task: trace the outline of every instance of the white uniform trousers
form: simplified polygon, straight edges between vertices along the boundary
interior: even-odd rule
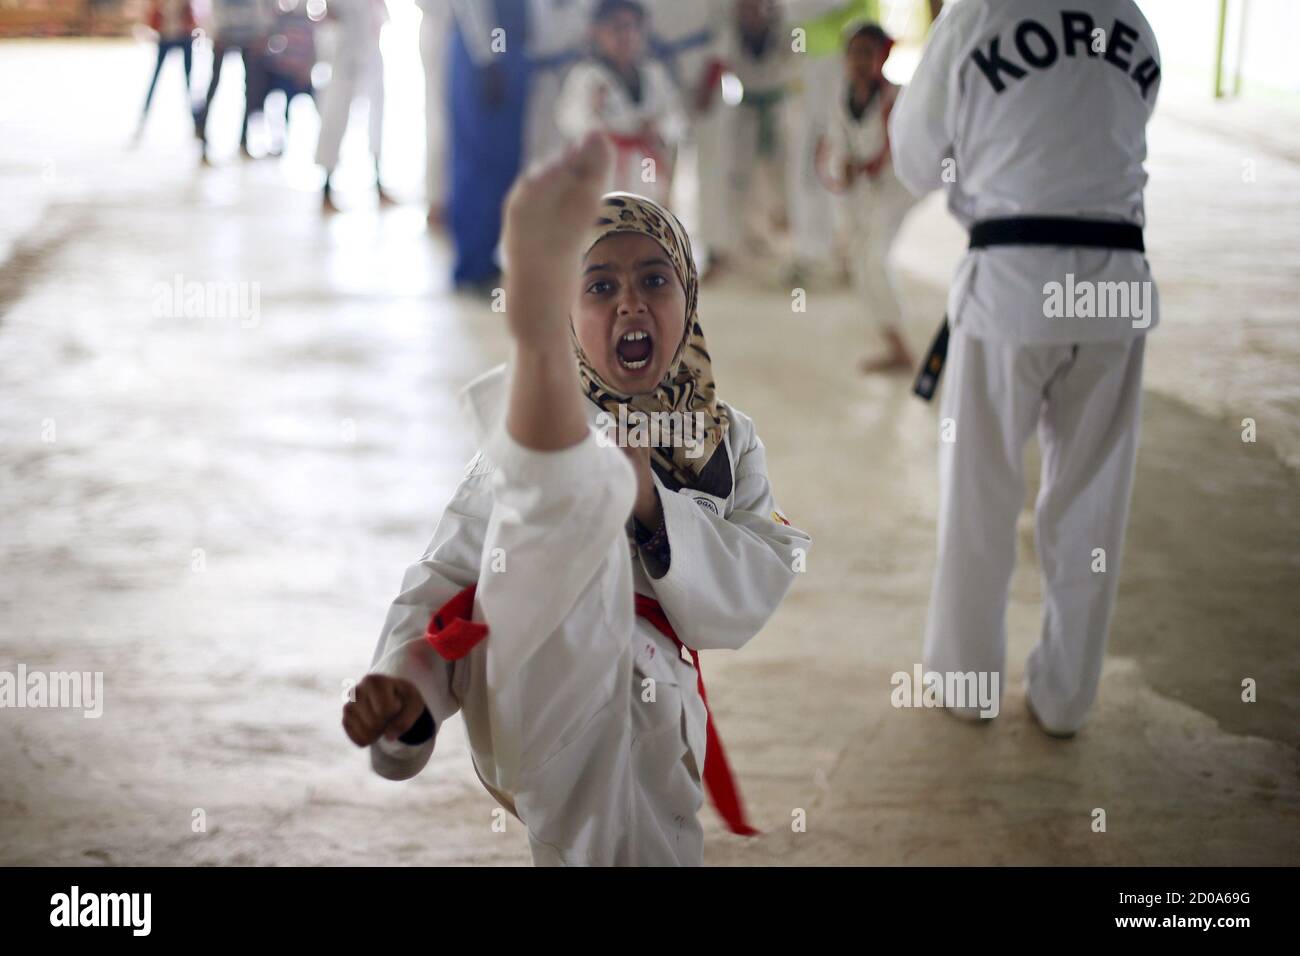
[[[849,253],[849,265],[854,293],[870,320],[879,329],[901,329],[903,313],[895,275],[890,260],[890,253],[907,214],[917,202],[887,167],[876,183],[857,183],[847,198]]]
[[[793,94],[786,113],[789,125],[789,149],[786,162],[792,236],[797,264],[806,268],[825,267],[833,251],[834,238],[827,225],[832,219],[832,197],[818,177],[815,159],[817,143],[824,137],[838,82],[843,73],[842,60],[837,56],[814,57],[802,54],[800,61],[800,90]]]
[[[369,150],[376,161],[380,158],[384,101],[383,60],[377,43],[372,51],[352,53],[344,49],[332,65],[331,78],[323,93],[320,110],[321,124],[315,159],[316,163],[329,171],[333,171],[338,162],[341,143],[348,124],[353,100],[365,98],[368,102],[369,114]]]
[[[940,485],[937,564],[924,649],[926,669],[941,672],[999,672],[999,687],[1004,687],[1005,625],[1008,588],[1016,556],[1016,521],[1024,499],[1023,450],[1036,426],[1042,453],[1041,485],[1036,505],[1036,544],[1045,587],[1042,635],[1026,664],[1026,693],[1046,728],[1064,734],[1080,727],[1096,695],[1117,585],[1138,437],[1145,338],[1075,345],[1026,345],[969,337],[958,327],[952,331],[941,404]],[[942,427],[950,418],[954,441],[943,441]],[[1105,572],[1099,570],[1098,548],[1104,550]],[[979,708],[957,708],[968,714]]]
[[[426,195],[428,203],[442,205],[446,202],[447,158],[447,109],[445,75],[447,71],[449,36],[451,25],[451,11],[449,2],[440,7],[423,11],[419,37],[421,58],[425,79],[426,161]]]

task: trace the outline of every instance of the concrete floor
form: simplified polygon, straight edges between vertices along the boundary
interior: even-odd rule
[[[474,779],[459,726],[448,727],[428,770],[402,786],[377,779],[338,728],[343,682],[362,673],[403,568],[421,551],[472,447],[454,408],[457,387],[506,355],[500,316],[446,294],[447,247],[425,232],[418,202],[379,214],[367,197],[359,142],[346,145],[345,214],[324,222],[318,213],[309,108],[283,160],[198,167],[174,63],[164,77],[144,143],[125,149],[149,64],[149,50],[125,42],[0,45],[0,88],[28,92],[0,102],[0,383],[0,669],[104,671],[107,703],[99,721],[61,710],[0,710],[0,864],[520,864],[528,860],[522,829],[491,830],[493,804]],[[1144,433],[1118,607],[1100,700],[1086,730],[1069,743],[1042,737],[1023,712],[1019,669],[1038,632],[1039,590],[1028,511],[1010,610],[1010,686],[999,719],[975,728],[932,711],[891,708],[890,675],[917,662],[934,554],[936,416],[897,380],[862,380],[852,369],[868,338],[844,293],[813,291],[806,314],[791,314],[787,290],[738,277],[706,289],[702,308],[723,395],[757,419],[783,510],[817,539],[809,569],[764,633],[742,652],[704,655],[712,702],[761,839],[732,838],[705,812],[710,864],[1276,864],[1300,862],[1300,509],[1300,326],[1300,144],[1280,140],[1278,117],[1247,107],[1214,108],[1170,94],[1152,128],[1149,244],[1165,316],[1149,347]],[[933,199],[909,221],[900,255],[915,340],[929,336],[963,237]],[[387,171],[398,192],[419,196],[419,92],[414,49],[393,56]],[[155,297],[175,279],[258,283],[258,316],[155,317]],[[1256,418],[1260,442],[1241,442],[1241,418]],[[1244,677],[1258,681],[1258,703],[1239,700]],[[222,100],[215,123],[230,126],[234,100]],[[1107,832],[1092,832],[1093,809],[1106,810]],[[807,812],[806,833],[790,828],[796,810]]]

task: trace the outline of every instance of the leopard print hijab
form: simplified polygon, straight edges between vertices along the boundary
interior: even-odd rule
[[[644,413],[677,412],[683,420],[704,422],[704,434],[689,436],[699,443],[697,457],[688,457],[684,441],[651,449],[651,462],[661,480],[673,491],[686,487],[724,498],[731,494],[733,479],[723,440],[730,423],[725,405],[718,400],[707,346],[697,313],[699,281],[688,235],[677,217],[650,199],[626,191],[605,194],[586,252],[602,239],[613,234],[631,232],[649,236],[663,248],[686,294],[686,329],[665,377],[651,394],[630,396],[616,392],[601,379],[570,329],[579,365],[579,378],[586,395],[595,405],[617,417],[620,404]]]

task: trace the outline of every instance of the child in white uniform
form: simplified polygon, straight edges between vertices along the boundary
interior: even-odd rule
[[[860,368],[864,373],[912,370],[916,363],[902,335],[902,311],[889,256],[906,214],[917,201],[895,175],[890,154],[888,119],[900,88],[884,78],[882,72],[892,41],[878,24],[857,22],[846,27],[845,65],[847,81],[836,103],[829,132],[830,162],[838,181],[849,238],[849,265],[854,290],[887,344],[886,355],[862,360]]]
[[[571,68],[585,56],[591,21],[592,0],[529,0],[527,56],[529,62],[528,95],[524,141],[524,165],[549,160],[564,147],[565,138],[558,124],[557,105],[564,81]]]
[[[727,25],[722,55],[727,67],[741,82],[744,95],[734,118],[734,135],[731,141],[732,208],[740,211],[743,241],[747,251],[761,254],[774,252],[771,235],[785,228],[787,220],[787,109],[798,66],[775,0],[735,0],[732,22]]]
[[[753,421],[717,398],[696,306],[698,282],[686,233],[672,214],[640,196],[599,193],[610,162],[609,146],[594,133],[560,159],[519,182],[508,203],[506,228],[508,320],[517,344],[510,368],[487,373],[467,389],[466,403],[483,444],[442,518],[426,557],[410,569],[385,626],[372,669],[345,708],[344,726],[353,742],[370,747],[373,767],[383,776],[402,780],[420,771],[432,752],[437,728],[456,710],[463,712],[475,769],[491,794],[524,823],[537,864],[700,864],[703,834],[697,816],[705,786],[733,832],[750,833],[703,696],[696,649],[739,647],[762,628],[801,567],[811,540],[777,511]],[[675,412],[681,425],[656,447],[607,447],[609,417]]]
[[[592,56],[574,66],[565,80],[557,106],[557,120],[561,131],[571,142],[580,140],[593,129],[606,133],[616,148],[610,184],[612,189],[636,192],[665,205],[671,192],[673,149],[685,131],[686,123],[677,91],[666,68],[660,63],[646,58],[647,28],[645,9],[634,0],[601,0],[594,13],[592,24]]]
[[[384,65],[380,41],[381,32],[389,17],[385,0],[337,0],[328,7],[328,15],[337,22],[336,41],[331,67],[331,78],[322,95],[320,104],[321,124],[314,161],[326,171],[322,195],[322,208],[327,214],[338,211],[333,199],[333,176],[354,100],[365,99],[368,103],[368,123],[369,145],[374,164],[376,193],[381,206],[394,203],[382,185],[380,165],[384,108]]]

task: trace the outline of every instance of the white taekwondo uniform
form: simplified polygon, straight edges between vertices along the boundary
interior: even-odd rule
[[[737,223],[748,246],[765,245],[775,219],[787,220],[791,209],[788,199],[788,165],[792,160],[788,146],[793,134],[791,108],[797,85],[800,57],[791,50],[791,25],[783,18],[780,6],[776,7],[772,32],[762,52],[757,54],[744,42],[733,9],[722,33],[719,56],[740,82],[744,93],[738,108],[732,110],[732,130],[727,157],[731,172],[730,189],[723,195],[741,221]],[[756,231],[763,239],[759,244],[750,241]]]
[[[502,422],[509,373],[501,366],[468,386],[464,401],[482,444],[440,522],[424,559],[410,568],[384,627],[371,671],[408,679],[418,687],[438,729],[458,709],[463,715],[476,771],[490,792],[525,823],[535,864],[701,864],[701,780],[706,750],[706,714],[694,670],[668,638],[633,612],[633,592],[655,598],[688,648],[739,648],[763,627],[793,581],[796,549],[810,548],[808,535],[777,520],[762,447],[749,418],[732,408],[726,449],[734,474],[733,491],[724,502],[696,491],[669,492],[657,479],[671,551],[669,570],[656,580],[633,553],[625,529],[637,488],[634,473],[622,449],[597,442],[595,427],[581,443],[559,452],[530,451],[511,439]],[[473,620],[486,622],[490,632],[466,657],[448,663],[423,638],[432,614],[461,589],[477,581]],[[405,780],[424,768],[437,735],[418,746],[383,741],[371,747],[372,766],[381,776]],[[595,424],[600,409],[588,401],[588,421]]]
[[[334,52],[330,62],[330,81],[323,92],[320,106],[321,122],[315,162],[330,172],[337,166],[340,146],[347,127],[354,100],[365,99],[368,103],[369,150],[377,162],[381,153],[384,100],[383,61],[380,44],[382,26],[389,20],[385,0],[334,0],[329,6],[330,12],[336,16]]]
[[[530,0],[527,52],[530,68],[525,132],[524,161],[528,164],[548,158],[563,146],[564,138],[557,121],[557,104],[564,80],[572,66],[582,58],[587,46],[594,0]]]
[[[683,205],[673,210],[688,223],[697,260],[708,261],[714,254],[725,254],[732,242],[733,212],[728,204],[730,123],[733,111],[724,107],[716,90],[709,108],[700,112],[696,103],[702,84],[713,75],[719,52],[718,47],[726,21],[730,18],[732,0],[648,0],[646,5],[652,50],[657,51],[675,81],[688,127],[681,160],[694,165],[694,176],[674,178],[682,183],[675,198]]]
[[[799,75],[789,114],[791,123],[789,149],[787,156],[787,192],[790,198],[791,228],[795,257],[800,273],[813,276],[823,274],[835,251],[835,232],[827,226],[833,219],[833,198],[821,182],[816,169],[816,150],[826,133],[832,99],[844,73],[843,50],[818,54],[806,51],[796,54]],[[785,19],[806,30],[809,21],[846,8],[849,0],[782,0]],[[791,32],[788,28],[786,39],[791,42]]]
[[[652,144],[643,141],[640,135],[643,124],[649,123],[669,153],[686,132],[686,120],[675,85],[663,63],[647,58],[640,65],[640,100],[634,100],[623,81],[605,64],[595,59],[584,60],[573,67],[566,79],[557,104],[557,118],[561,132],[571,141],[579,141],[591,130],[600,130],[610,135],[617,147],[608,189],[637,193],[668,206],[671,183],[671,155],[662,153]],[[654,160],[653,167],[642,165],[647,157]]]
[[[831,173],[841,177],[844,162],[865,163],[883,156],[883,165],[875,178],[859,172],[841,201],[848,241],[850,270],[854,289],[870,318],[881,328],[900,328],[903,313],[888,256],[906,215],[917,201],[894,173],[886,132],[887,116],[898,94],[899,88],[885,80],[865,107],[861,116],[855,117],[850,107],[850,93],[847,83],[841,87],[829,126],[828,139]]]
[[[954,441],[940,443],[939,554],[925,645],[926,666],[939,671],[1002,671],[1005,653],[1005,607],[1015,555],[1015,523],[1024,498],[1021,452],[1037,426],[1043,457],[1035,538],[1046,590],[1042,636],[1026,664],[1027,693],[1045,728],[1066,734],[1078,728],[1095,698],[1117,585],[1137,443],[1145,334],[1159,321],[1154,286],[1144,253],[1127,249],[1048,245],[1000,245],[969,251],[955,273],[947,306],[952,335],[940,415],[952,421]],[[915,194],[945,186],[950,211],[965,226],[1003,217],[1047,216],[1144,225],[1145,131],[1159,88],[1159,52],[1151,29],[1133,0],[964,0],[946,8],[936,24],[915,74],[891,113],[890,130],[895,172]],[[1053,317],[1052,282],[1080,294],[1078,314],[1106,311],[1113,317]],[[1104,549],[1105,572],[1099,571],[1095,549]],[[1125,308],[1119,289],[1138,295]]]

